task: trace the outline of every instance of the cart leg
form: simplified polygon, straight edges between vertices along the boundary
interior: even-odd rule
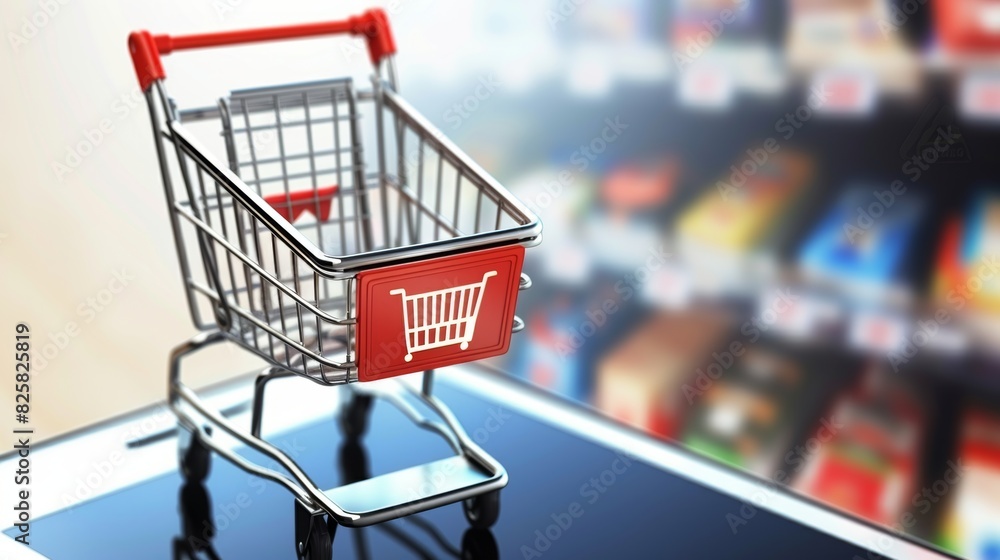
[[[294,376],[294,373],[283,368],[271,367],[262,371],[255,380],[251,424],[251,432],[254,437],[261,438],[261,431],[264,396],[266,385],[270,380]]]
[[[333,539],[336,533],[337,524],[322,511],[314,512],[303,506],[300,501],[295,500],[295,525],[296,557],[301,560],[331,560]]]
[[[169,383],[169,404],[184,429],[191,432],[196,432],[204,447],[218,454],[245,471],[280,484],[295,495],[296,499],[309,506],[311,511],[325,511],[336,519],[346,520],[349,524],[357,521],[360,516],[345,511],[328,497],[289,456],[266,441],[252,436],[232,423],[219,411],[209,406],[191,389],[181,382],[181,366],[184,358],[206,346],[228,340],[231,334],[219,331],[210,331],[200,333],[171,351],[168,375]],[[248,448],[273,460],[275,465],[285,470],[287,475],[270,468],[260,466],[229,447],[218,444],[208,427],[237,439]]]
[[[422,392],[425,397],[429,397],[432,395],[434,375],[435,370],[431,369],[424,372],[422,379]]]
[[[201,440],[197,433],[192,431],[181,423],[179,423],[178,438],[178,464],[183,477],[187,482],[199,483],[205,480],[210,472],[211,462],[211,451]],[[205,427],[206,432],[211,434],[211,427]]]

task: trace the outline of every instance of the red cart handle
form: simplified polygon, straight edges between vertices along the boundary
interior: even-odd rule
[[[129,34],[129,48],[141,88],[144,92],[157,80],[165,78],[160,56],[169,54],[173,51],[268,41],[347,33],[357,36],[363,36],[367,39],[368,49],[372,63],[377,66],[385,57],[396,53],[396,47],[386,14],[380,9],[371,9],[359,15],[340,21],[285,26],[180,36],[152,35],[147,31],[137,31]]]

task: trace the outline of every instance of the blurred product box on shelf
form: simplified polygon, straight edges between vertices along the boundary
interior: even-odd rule
[[[899,300],[901,292],[907,292],[911,287],[906,284],[905,268],[913,251],[913,243],[925,206],[919,193],[889,193],[890,186],[873,183],[866,186],[856,186],[844,191],[824,218],[820,221],[799,250],[798,263],[804,276],[814,283],[833,287],[851,299],[872,302],[888,299]]]
[[[675,438],[687,404],[682,385],[690,382],[693,374],[714,348],[725,346],[722,339],[732,324],[732,318],[720,312],[701,309],[692,309],[684,311],[658,314],[637,329],[625,340],[606,355],[599,363],[596,376],[595,403],[598,409],[618,420],[664,438]]]
[[[963,300],[971,308],[994,313],[1000,312],[1000,196],[983,194],[976,196],[963,219],[953,218],[946,225],[942,236],[935,270],[934,295],[939,299],[957,304],[957,300]]]
[[[787,483],[803,460],[804,451],[794,449],[792,445],[800,426],[814,409],[820,407],[827,381],[817,376],[819,365],[777,345],[762,342],[744,348],[733,355],[722,375],[705,387],[694,378],[698,389],[686,418],[680,439],[686,446],[716,459],[766,478]]]
[[[1000,557],[1000,415],[977,407],[967,411],[962,422],[957,451],[957,458],[949,466],[942,479],[946,493],[944,499],[949,501],[937,542],[942,546],[964,557],[976,559],[991,560]]]
[[[674,194],[679,165],[673,158],[664,158],[658,161],[622,164],[612,169],[601,181],[598,205],[586,215],[584,236],[579,241],[592,255],[598,267],[617,272],[626,272],[641,268],[651,270],[659,268],[667,257],[662,246],[663,235],[660,223],[662,213]]]
[[[685,105],[719,109],[728,108],[737,92],[744,91],[761,94],[778,94],[785,86],[785,75],[781,62],[781,54],[777,46],[780,40],[778,11],[782,8],[777,3],[755,0],[686,0],[676,3],[671,29],[672,61],[680,73],[678,84],[680,98]]]
[[[509,361],[512,367],[508,368],[533,384],[578,401],[586,401],[590,391],[586,368],[585,353],[579,351],[583,340],[577,332],[581,324],[587,320],[585,313],[576,307],[568,296],[560,296],[549,302],[536,305],[535,310],[527,319],[526,335],[513,346]]]
[[[839,340],[844,347],[882,355],[900,350],[912,328],[911,307],[916,294],[910,266],[919,249],[914,242],[922,226],[926,207],[920,194],[906,191],[900,180],[889,184],[852,184],[837,197],[831,208],[806,237],[798,249],[797,264],[808,300],[833,301],[838,308],[835,315],[841,331]]]
[[[1000,4],[991,0],[934,0],[933,5],[935,28],[942,44],[948,51],[987,54],[1000,52]]]
[[[795,215],[787,210],[795,208],[813,179],[813,162],[806,156],[792,151],[781,151],[768,141],[758,146],[747,150],[743,159],[738,161],[688,209],[680,217],[676,225],[676,247],[696,289],[709,295],[720,296],[736,295],[743,296],[753,295],[763,285],[772,285],[778,274],[779,257],[776,245]]]
[[[661,208],[668,202],[674,191],[677,177],[680,169],[679,163],[673,157],[664,157],[658,161],[623,164],[614,169],[604,178],[601,189],[601,199],[608,212],[614,214],[619,221],[626,221],[631,214],[649,212]]]
[[[940,315],[939,322],[950,322],[957,317],[956,322],[978,347],[995,348],[1000,339],[1000,248],[1000,196],[983,191],[973,198],[963,218],[951,217],[944,226],[933,272],[932,298]]]
[[[924,404],[918,397],[914,388],[872,363],[868,365],[857,387],[841,396],[825,416],[814,435],[815,443],[806,459],[801,475],[793,484],[794,488],[816,499],[876,523],[893,528],[899,526],[902,516],[913,506],[912,499],[916,493],[926,422]]]
[[[594,279],[591,293],[575,295],[540,291],[532,306],[533,312],[528,318],[525,334],[517,344],[513,342],[507,369],[539,386],[584,403],[591,403],[596,365],[602,356],[624,336],[645,312],[639,301],[638,289],[625,280],[612,278]]]
[[[956,99],[958,112],[971,121],[996,125],[1000,120],[1000,75],[997,71],[997,55],[1000,50],[1000,4],[991,0],[934,0],[933,5],[933,27],[936,36],[935,49],[929,53],[927,61],[932,67],[957,75],[957,86],[953,94]]]
[[[910,18],[910,14],[899,13],[899,8],[889,0],[834,0],[818,2],[814,0],[791,0],[789,4],[789,19],[785,52],[790,65],[797,70],[809,73],[829,69],[852,70],[859,71],[876,81],[879,91],[908,94],[917,92],[920,86],[921,68],[919,53],[906,42],[900,28]]]

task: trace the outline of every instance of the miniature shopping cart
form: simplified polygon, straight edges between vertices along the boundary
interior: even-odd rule
[[[189,480],[207,477],[211,449],[245,470],[283,484],[296,496],[299,555],[324,555],[307,546],[310,533],[329,533],[337,525],[364,526],[461,500],[472,525],[487,528],[498,518],[498,493],[508,480],[503,467],[470,440],[448,409],[431,394],[434,369],[505,353],[511,334],[524,326],[513,314],[518,292],[531,284],[521,272],[524,249],[540,242],[541,223],[531,212],[407,104],[397,93],[394,62],[395,45],[384,12],[373,10],[345,21],[187,36],[152,35],[142,30],[129,36],[129,46],[140,84],[147,98],[172,227],[192,320],[203,332],[173,352],[170,370],[170,402],[182,425],[181,470]],[[352,437],[364,433],[372,397],[385,398],[420,426],[440,434],[455,449],[456,457],[323,491],[289,457],[260,437],[265,387],[269,380],[298,375],[321,385],[351,384],[340,414],[340,427]],[[174,51],[345,33],[365,39],[374,71],[370,86],[358,89],[350,78],[232,91],[214,107],[180,110],[166,94],[160,56]],[[186,355],[216,342],[232,342],[270,362],[257,379],[250,432],[240,430],[180,381],[180,362]],[[260,466],[219,439],[221,433],[274,460],[284,472]],[[364,383],[416,372],[423,372],[422,388],[400,382]],[[440,418],[424,418],[415,404]]]

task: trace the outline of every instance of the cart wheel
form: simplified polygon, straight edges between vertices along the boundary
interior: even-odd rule
[[[499,560],[499,555],[498,547],[494,537],[489,530],[483,529],[470,528],[464,534],[462,541],[462,560]]]
[[[185,480],[191,482],[200,482],[205,480],[209,474],[211,463],[211,452],[198,435],[190,432],[185,429],[181,429],[178,440],[178,460],[181,473]],[[210,432],[211,428],[205,428]]]
[[[487,529],[493,526],[499,517],[500,503],[500,494],[498,490],[476,496],[467,500],[463,501],[463,508],[466,518],[474,529]]]
[[[319,515],[312,518],[307,542],[303,543],[301,542],[297,543],[298,553],[298,557],[302,560],[331,560],[333,555],[333,540],[324,515]]]
[[[341,428],[345,436],[352,439],[361,437],[367,432],[369,416],[373,398],[369,395],[364,395],[355,393],[341,412],[339,419]]]

